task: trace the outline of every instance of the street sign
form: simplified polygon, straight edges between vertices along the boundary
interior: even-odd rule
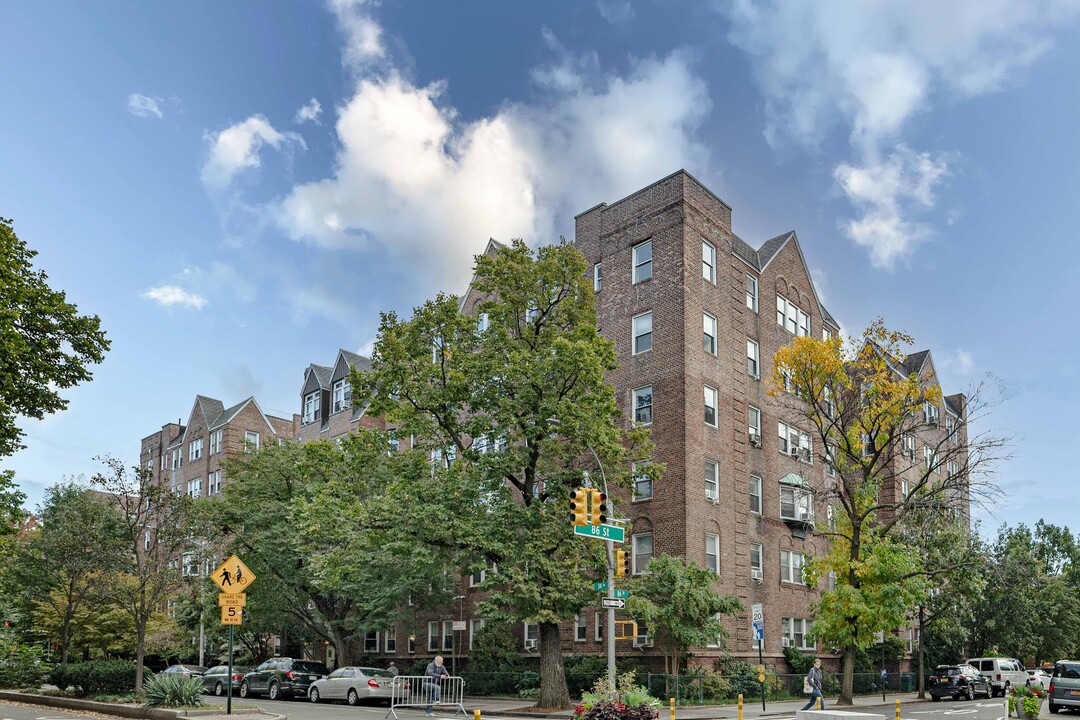
[[[467,626],[466,621],[460,620],[462,621],[452,621],[452,631],[465,631]]]
[[[226,625],[241,625],[242,621],[242,610],[240,607],[232,606],[226,606],[221,608],[221,624]]]
[[[616,598],[629,598],[630,594],[628,590],[622,589],[614,589],[612,595]]]
[[[239,607],[246,607],[246,593],[220,593],[219,595],[218,602],[219,606],[224,607],[232,606]]]
[[[618,526],[607,524],[598,525],[574,526],[574,532],[575,534],[596,539],[615,542],[624,542],[625,538],[625,530]]]
[[[214,583],[225,593],[234,593],[244,591],[255,581],[256,577],[236,555],[232,555],[229,559],[222,563],[213,573],[211,577]]]
[[[763,640],[764,634],[764,630],[763,611],[762,604],[753,604],[751,608],[752,624],[752,635],[755,640]]]
[[[604,581],[595,581],[593,584],[594,591],[607,591],[608,583]]]
[[[606,609],[623,609],[625,606],[625,600],[618,598],[608,598],[606,597],[601,599],[602,607]]]

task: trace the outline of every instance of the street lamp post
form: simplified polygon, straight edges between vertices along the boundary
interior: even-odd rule
[[[460,637],[458,630],[454,630],[454,652],[452,656],[452,669],[451,674],[456,676],[456,661],[458,653],[460,650]],[[459,623],[463,622],[463,601],[466,595],[457,595],[452,599],[459,601]]]
[[[607,609],[607,631],[606,635],[608,675],[610,682],[614,688],[616,671],[615,664],[615,609],[610,605]],[[614,600],[614,550],[612,541],[605,541],[607,561],[607,597]],[[614,515],[614,502],[609,492],[603,465],[594,449],[588,445],[589,452],[593,455],[599,469],[604,487],[603,492],[612,506],[612,515]]]

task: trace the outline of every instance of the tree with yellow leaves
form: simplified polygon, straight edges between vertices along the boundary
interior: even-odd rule
[[[807,565],[806,576],[811,585],[826,575],[833,580],[817,605],[813,634],[818,641],[841,650],[843,674],[838,704],[851,704],[856,652],[875,643],[875,635],[901,626],[928,591],[927,575],[939,571],[926,566],[909,538],[932,527],[911,527],[929,514],[960,518],[966,526],[971,500],[998,493],[989,473],[994,461],[1001,459],[1005,439],[986,434],[969,434],[970,424],[985,412],[984,385],[978,385],[967,395],[949,396],[947,404],[924,353],[904,354],[913,338],[887,328],[879,318],[867,328],[860,339],[847,348],[839,337],[823,341],[804,335],[776,352],[769,390],[795,423],[811,426],[821,458],[831,470],[821,498],[829,508],[827,525],[817,529],[831,540],[829,552]]]

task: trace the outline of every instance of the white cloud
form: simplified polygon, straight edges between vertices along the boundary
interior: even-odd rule
[[[248,118],[217,133],[207,133],[206,138],[211,145],[210,154],[202,170],[202,182],[210,188],[219,190],[225,188],[241,170],[259,167],[261,163],[259,152],[266,143],[277,150],[290,149],[293,144],[306,148],[302,138],[295,133],[276,131],[263,115],[253,115]]]
[[[237,272],[233,266],[219,261],[213,261],[208,268],[196,266],[188,266],[175,276],[176,280],[186,286],[194,288],[200,294],[216,294],[226,291],[242,302],[249,303],[255,300],[257,293],[255,285],[251,280]]]
[[[622,24],[630,21],[634,19],[636,15],[635,11],[629,0],[596,0],[597,8],[600,14],[604,19],[613,24]]]
[[[191,293],[176,285],[161,285],[142,293],[142,297],[152,300],[165,307],[170,307],[177,305],[191,307],[201,310],[208,302],[205,298],[197,294]]]
[[[385,55],[381,26],[366,12],[371,3],[366,0],[328,0],[327,4],[337,18],[340,29],[345,37],[342,58],[343,66],[358,72],[363,70],[383,59]]]
[[[617,198],[681,167],[704,166],[708,152],[693,136],[711,106],[704,82],[692,71],[693,59],[679,51],[662,58],[633,59],[626,77],[603,73],[593,53],[572,57],[549,32],[545,36],[558,57],[533,75],[545,98],[535,103],[507,103],[493,114],[462,124],[455,109],[445,102],[445,82],[418,87],[394,71],[359,79],[354,94],[341,109],[335,126],[340,148],[332,176],[294,187],[277,208],[277,220],[293,239],[325,247],[363,249],[376,242],[426,277],[460,292],[471,275],[472,255],[481,251],[487,239],[522,237],[536,244],[551,241],[558,221],[593,203]]]
[[[127,100],[127,111],[131,114],[140,117],[149,117],[153,116],[162,119],[164,114],[160,106],[162,98],[143,95],[138,93],[131,93]]]
[[[842,190],[862,188],[861,178],[901,176],[892,198],[877,190],[872,200],[860,193],[848,197],[863,213],[845,227],[851,238],[869,249],[876,265],[888,266],[926,236],[930,227],[908,219],[910,210],[933,208],[933,189],[948,170],[947,158],[923,153],[906,154],[900,137],[909,119],[928,109],[941,91],[970,97],[1002,90],[1049,47],[1049,33],[1076,15],[1080,7],[1074,0],[1035,0],[1023,4],[1004,0],[957,0],[949,2],[889,0],[868,4],[852,0],[818,3],[736,1],[720,5],[733,23],[728,39],[750,55],[766,99],[766,138],[775,148],[790,143],[813,149],[837,126],[847,131],[854,159],[835,168]]]
[[[312,98],[309,102],[297,110],[294,120],[295,123],[300,124],[309,121],[319,124],[319,119],[322,109],[321,105],[316,98]]]

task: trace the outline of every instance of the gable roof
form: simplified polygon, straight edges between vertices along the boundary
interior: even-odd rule
[[[499,250],[508,248],[509,246],[490,237],[482,254],[485,255],[493,255]],[[459,302],[459,312],[463,310],[475,283],[476,277],[475,270],[465,291],[461,296]]]
[[[795,235],[795,231],[788,231],[788,232],[777,236],[766,241],[757,251],[760,269],[764,270],[771,261]],[[806,274],[810,275],[808,269]]]
[[[223,407],[223,403],[219,400],[205,396],[197,395],[195,401],[192,411],[188,418],[193,417],[198,413],[201,417],[205,426],[209,428],[212,423],[222,411]]]
[[[927,359],[930,353],[929,349],[908,354],[902,362],[910,374],[919,374]]]
[[[362,371],[372,370],[372,363],[371,359],[365,356],[342,349],[339,349],[339,356],[344,357],[350,366]]]
[[[259,413],[268,428],[272,434],[277,434],[276,430],[253,396],[251,396],[243,401],[223,411],[209,429],[216,429],[226,424],[236,417],[242,410],[250,404],[254,406]]]

